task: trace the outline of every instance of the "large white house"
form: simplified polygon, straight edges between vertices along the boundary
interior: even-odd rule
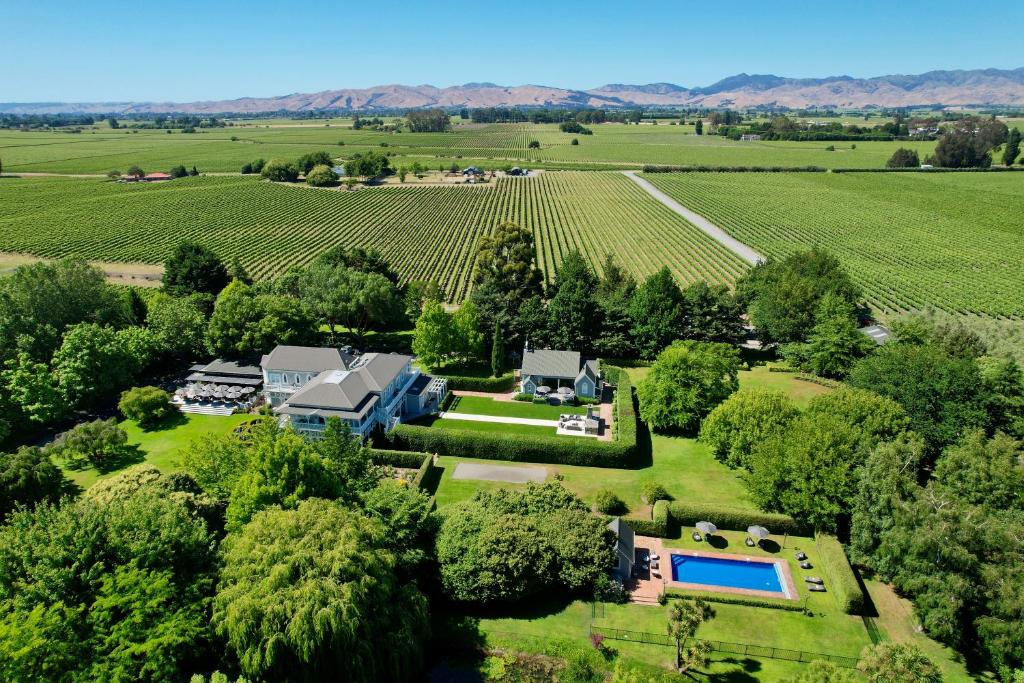
[[[282,421],[306,436],[316,438],[322,434],[328,417],[336,417],[348,423],[354,435],[364,439],[377,425],[388,430],[401,421],[436,410],[447,391],[446,380],[425,375],[412,366],[410,355],[371,353],[356,356],[337,349],[306,347],[280,346],[262,359],[267,401]]]
[[[520,391],[524,393],[535,394],[538,387],[545,386],[555,390],[564,387],[572,388],[576,396],[591,398],[597,397],[600,386],[600,377],[597,361],[582,359],[580,352],[572,351],[541,349],[532,350],[527,347],[524,351],[520,375]]]

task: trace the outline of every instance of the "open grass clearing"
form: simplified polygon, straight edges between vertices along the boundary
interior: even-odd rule
[[[554,405],[547,403],[534,403],[518,401],[497,400],[489,398],[476,396],[455,396],[447,410],[451,412],[506,417],[553,420],[557,420],[561,414],[586,414],[586,406],[560,405]]]
[[[84,489],[101,479],[106,478],[129,466],[143,462],[151,464],[166,472],[175,471],[181,469],[180,452],[194,440],[209,435],[228,434],[241,423],[254,419],[253,415],[243,414],[220,416],[175,413],[156,429],[144,430],[134,421],[122,420],[119,425],[127,434],[127,455],[112,467],[101,472],[92,467],[73,469],[63,465],[67,475],[73,482]]]

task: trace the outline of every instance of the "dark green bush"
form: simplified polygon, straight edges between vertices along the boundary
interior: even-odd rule
[[[627,510],[623,501],[612,491],[608,489],[600,489],[595,496],[595,504],[598,511],[604,514],[616,516],[624,514]]]
[[[738,596],[708,591],[699,591],[674,588],[666,588],[665,594],[670,598],[677,599],[683,598],[688,599],[700,598],[707,602],[769,608],[791,611],[805,611],[801,602],[782,599],[759,598]]]
[[[513,400],[523,402],[531,402],[534,400],[534,396],[531,394],[523,392],[519,392],[513,396]]]
[[[366,450],[372,461],[376,464],[411,469],[420,467],[426,457],[431,457],[427,453],[411,451],[404,451],[373,448],[369,446]]]
[[[670,512],[669,501],[665,500],[660,500],[654,503],[652,510],[652,520],[657,527],[664,530],[663,533],[667,535],[670,523]]]
[[[699,521],[709,521],[715,524],[718,528],[728,530],[745,530],[752,525],[760,525],[765,527],[773,534],[797,534],[808,531],[792,517],[783,514],[744,510],[718,506],[691,503],[680,501],[669,502],[669,513],[673,522],[681,526],[692,526]]]
[[[641,493],[643,498],[647,503],[652,505],[659,500],[670,500],[671,498],[667,491],[659,482],[649,481],[643,484],[641,488]]]
[[[827,581],[826,588],[831,591],[836,600],[839,607],[847,614],[862,614],[865,607],[865,598],[863,592],[850,564],[844,548],[835,536],[820,533],[815,536],[820,565]]]
[[[400,424],[391,431],[390,436],[394,445],[403,449],[455,456],[518,461],[620,468],[632,466],[635,446],[616,441],[596,441],[592,439],[536,436],[448,429],[410,424]]]

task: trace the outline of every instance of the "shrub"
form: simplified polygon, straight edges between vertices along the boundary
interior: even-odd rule
[[[614,436],[616,441],[635,450],[637,439],[637,417],[632,383],[627,373],[621,368],[612,365],[602,364],[601,371],[606,381],[616,386],[613,407]]]
[[[662,500],[669,501],[671,497],[663,486],[657,482],[649,481],[643,484],[641,488],[641,493],[644,500],[649,504],[653,504],[657,501]]]
[[[448,382],[448,390],[476,391],[494,393],[508,392],[512,388],[514,381],[514,373],[509,373],[498,377],[478,377],[451,375],[444,375]]]
[[[850,564],[844,549],[838,540],[832,535],[819,533],[815,535],[816,544],[822,569],[829,586],[840,608],[847,614],[862,614],[865,606],[865,599],[859,583]]]
[[[399,424],[389,434],[395,446],[405,449],[455,456],[518,461],[620,468],[631,466],[636,446],[613,441],[597,441],[586,439],[509,434],[448,429],[410,424]]]
[[[310,186],[319,187],[328,187],[336,185],[338,181],[338,176],[331,168],[325,165],[317,165],[309,171],[306,177],[306,181]]]
[[[170,394],[159,388],[150,386],[132,388],[122,393],[118,406],[119,411],[127,418],[136,422],[142,427],[149,427],[159,423],[173,411]]]
[[[670,587],[665,590],[667,597],[673,599],[692,599],[699,598],[707,602],[713,602],[724,604],[769,608],[790,611],[805,611],[801,602],[782,599],[759,598],[731,595],[707,591],[697,591]]]
[[[607,575],[601,575],[595,582],[594,599],[598,601],[622,604],[628,601],[629,597],[628,591],[622,582]]]
[[[595,502],[597,510],[602,513],[609,515],[623,515],[627,510],[625,504],[614,492],[608,489],[600,489],[595,496]]]
[[[757,524],[766,527],[772,534],[791,533],[799,533],[806,531],[805,527],[788,515],[698,504],[679,501],[675,501],[668,504],[669,515],[672,522],[684,526],[691,526],[702,520],[711,521],[720,529],[731,530],[745,530],[751,525]]]
[[[659,500],[654,503],[652,510],[652,520],[657,527],[664,530],[667,535],[670,519],[670,505],[668,500]]]
[[[294,182],[298,179],[299,171],[295,165],[288,161],[277,159],[272,159],[264,165],[261,171],[263,177],[272,181],[281,182]]]
[[[408,469],[420,468],[425,458],[433,457],[426,453],[413,451],[405,451],[382,449],[367,447],[365,452],[375,464]]]
[[[534,400],[534,396],[531,394],[523,392],[519,392],[513,396],[513,400],[517,401],[526,402],[531,402]]]

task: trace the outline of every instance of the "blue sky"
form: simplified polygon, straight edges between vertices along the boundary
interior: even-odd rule
[[[501,2],[414,2],[339,0],[328,2],[195,2],[158,3],[147,0],[107,3],[36,0],[0,0],[4,66],[0,71],[0,101],[191,100],[276,95],[390,83],[448,85],[484,80],[507,85],[530,83],[584,89],[608,83],[670,82],[697,87],[740,72],[812,77],[844,74],[859,77],[943,69],[1024,66],[1024,1],[898,1],[713,3],[602,1],[567,3],[506,0]]]

